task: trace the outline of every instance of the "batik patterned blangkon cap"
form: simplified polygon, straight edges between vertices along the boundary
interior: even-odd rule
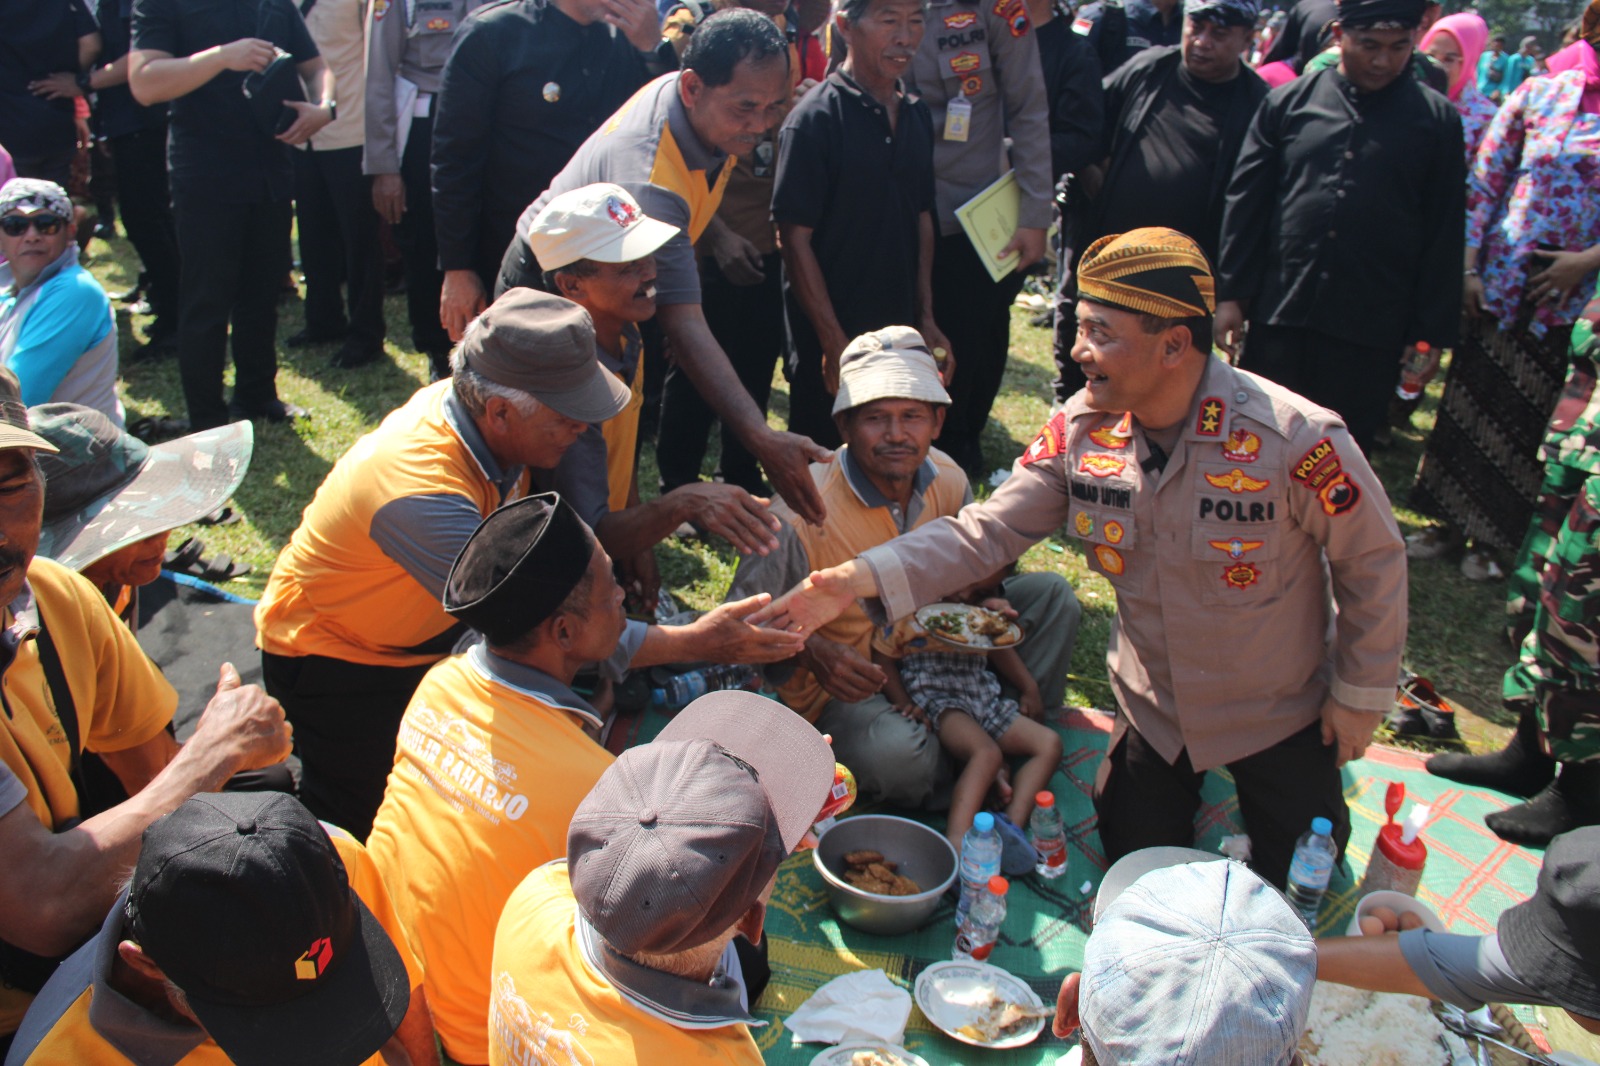
[[[1159,227],[1147,227],[1101,238],[1088,247],[1079,265],[1078,281],[1080,298],[1118,308],[1168,319],[1211,315],[1215,310],[1214,279],[1206,257],[1194,240],[1175,230]]]

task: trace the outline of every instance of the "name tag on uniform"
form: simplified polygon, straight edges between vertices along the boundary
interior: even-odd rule
[[[972,103],[963,96],[951,99],[948,103],[943,134],[943,139],[954,142],[964,142],[968,140],[972,111]]]

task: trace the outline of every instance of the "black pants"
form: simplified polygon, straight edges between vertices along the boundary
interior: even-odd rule
[[[726,278],[713,259],[704,261],[701,268],[702,308],[711,332],[727,354],[740,381],[764,413],[767,407],[774,367],[786,348],[783,300],[781,254],[775,252],[763,257],[764,280],[753,286],[738,286]],[[716,416],[682,368],[670,366],[665,377],[658,438],[658,462],[664,491],[698,480],[707,442],[707,430]],[[765,495],[759,464],[728,429],[722,427],[719,473],[725,481],[756,495]]]
[[[315,816],[366,840],[383,797],[387,777],[393,764],[399,723],[410,700],[431,664],[413,667],[386,667],[357,664],[322,656],[288,657],[262,652],[263,682],[266,691],[281,703],[294,732],[294,747],[302,762],[300,799]]]
[[[932,295],[940,326],[951,343],[956,362],[955,376],[948,389],[952,399],[937,446],[948,453],[970,473],[982,472],[981,435],[1002,380],[1008,355],[1011,305],[1024,283],[1021,273],[1015,271],[994,283],[964,232],[938,237],[932,268]]]
[[[1252,844],[1252,869],[1276,887],[1284,888],[1296,840],[1318,815],[1330,819],[1341,858],[1350,834],[1350,824],[1334,747],[1323,745],[1318,722],[1262,751],[1228,764],[1237,787],[1241,817]],[[1097,775],[1094,796],[1101,840],[1108,864],[1136,850],[1158,846],[1193,846],[1194,818],[1199,808],[1205,773],[1193,770],[1186,751],[1169,765],[1119,713],[1106,756]]]
[[[1252,321],[1240,361],[1241,367],[1263,376],[1339,414],[1362,452],[1370,453],[1377,430],[1387,421],[1389,403],[1399,379],[1401,349],[1363,346],[1332,338],[1307,328],[1276,326]]]
[[[76,147],[39,154],[24,154],[17,150],[12,150],[13,167],[19,177],[51,181],[66,189],[70,186],[72,164],[76,155]],[[76,141],[76,132],[72,137]]]
[[[182,269],[179,344],[180,373],[190,421],[196,430],[227,424],[230,419],[229,405],[223,397],[223,375],[227,359],[230,321],[236,378],[233,400],[236,415],[256,415],[275,401],[277,300],[290,264],[291,202],[227,203],[187,191],[173,198]]]
[[[108,139],[115,165],[117,196],[124,226],[149,278],[146,293],[156,319],[148,334],[153,341],[178,331],[180,315],[180,255],[168,178],[166,154],[167,126],[162,126]]]
[[[381,349],[384,337],[382,258],[377,235],[378,216],[372,206],[369,181],[362,174],[362,147],[295,153],[295,190],[301,262],[306,282],[306,329],[317,336],[347,335],[365,350]]]
[[[401,166],[401,175],[405,190],[406,206],[397,234],[405,262],[408,312],[414,347],[428,355],[435,369],[446,368],[451,342],[440,320],[440,300],[443,276],[438,264],[438,251],[432,200],[430,164],[433,117],[413,118]]]

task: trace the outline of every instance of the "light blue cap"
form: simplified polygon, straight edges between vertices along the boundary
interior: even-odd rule
[[[973,826],[979,833],[986,833],[994,831],[994,816],[989,812],[978,812],[973,819]]]
[[[1312,820],[1311,827],[1314,833],[1325,836],[1331,835],[1332,831],[1332,823],[1328,818],[1322,817],[1317,817]]]

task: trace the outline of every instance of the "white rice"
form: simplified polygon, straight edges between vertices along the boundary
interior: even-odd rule
[[[1307,1030],[1299,1044],[1306,1066],[1447,1066],[1449,1059],[1441,1038],[1445,1031],[1430,1009],[1429,1001],[1420,997],[1388,993],[1373,993],[1319,981],[1314,989]]]

